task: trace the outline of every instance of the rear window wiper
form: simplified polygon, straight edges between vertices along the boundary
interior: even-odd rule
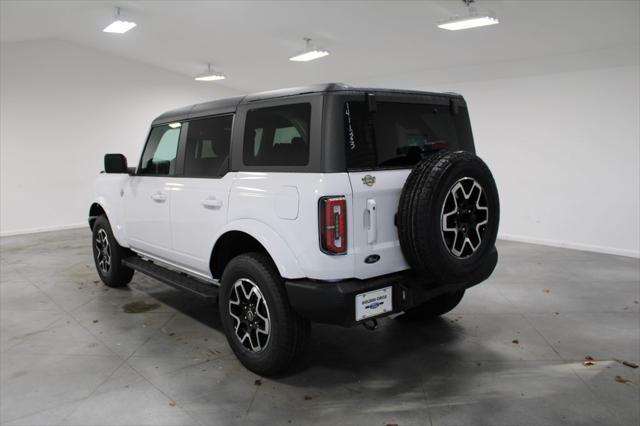
[[[409,156],[413,154],[418,153],[424,154],[443,149],[447,149],[450,147],[447,141],[439,140],[425,143],[419,146],[404,146],[396,148],[396,155],[402,155]]]

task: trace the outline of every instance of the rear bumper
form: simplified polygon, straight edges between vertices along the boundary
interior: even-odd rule
[[[461,283],[439,285],[433,288],[425,287],[425,279],[409,271],[392,274],[365,280],[353,279],[336,282],[317,281],[308,279],[292,280],[285,281],[289,301],[294,311],[303,317],[315,322],[340,325],[348,327],[364,321],[355,321],[355,298],[357,294],[392,286],[392,311],[376,316],[380,317],[401,312],[424,303],[430,299],[442,294],[466,289],[478,284],[488,278],[497,263],[497,252],[493,252],[494,261],[490,263],[490,267],[471,279]]]

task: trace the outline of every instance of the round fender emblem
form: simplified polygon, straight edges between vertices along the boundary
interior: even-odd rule
[[[362,179],[362,181],[365,185],[370,186],[370,187],[374,185],[376,180],[375,176],[369,175],[365,175]]]

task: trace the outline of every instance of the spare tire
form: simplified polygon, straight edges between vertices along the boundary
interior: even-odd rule
[[[413,269],[427,278],[426,282],[442,284],[478,281],[486,278],[493,270],[497,261],[495,245],[499,222],[499,198],[494,179],[487,165],[473,153],[464,151],[440,151],[431,155],[416,165],[405,182],[399,202],[397,221],[400,244],[406,260]]]

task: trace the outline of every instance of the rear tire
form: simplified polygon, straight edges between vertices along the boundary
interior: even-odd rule
[[[404,317],[413,320],[427,320],[434,319],[451,311],[459,304],[463,297],[465,292],[464,290],[456,292],[446,293],[431,299],[423,304],[405,311]]]
[[[237,256],[230,261],[223,272],[219,296],[219,309],[221,320],[228,342],[236,356],[246,368],[262,376],[273,376],[282,373],[301,357],[307,347],[310,333],[310,322],[294,312],[289,304],[283,281],[269,257],[260,253],[250,253]]]
[[[126,286],[132,278],[135,271],[121,264],[123,259],[132,255],[131,250],[120,246],[113,235],[108,219],[103,214],[96,219],[93,228],[93,237],[92,241],[94,262],[99,276],[103,283],[110,287],[116,288]]]

